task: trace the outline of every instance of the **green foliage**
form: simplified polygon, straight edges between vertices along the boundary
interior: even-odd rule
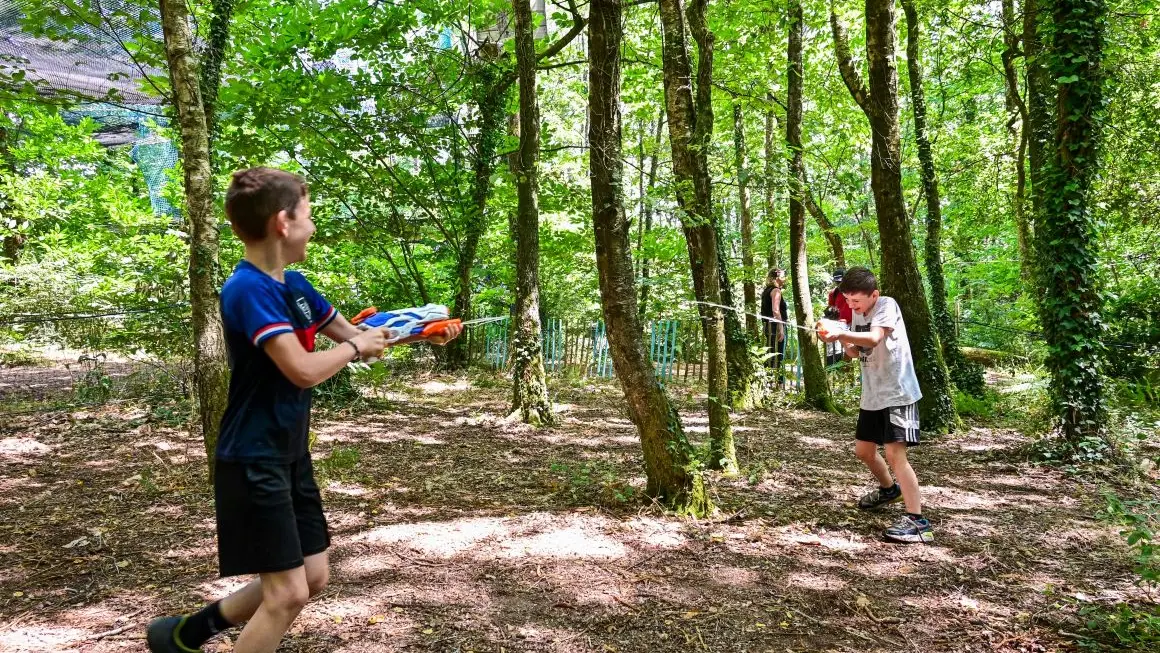
[[[588,501],[595,500],[602,503],[621,504],[632,502],[637,498],[637,491],[632,486],[621,480],[615,468],[607,463],[598,461],[590,461],[580,464],[555,461],[549,465],[549,473],[554,477],[551,485],[556,491],[568,493],[574,501]]]
[[[86,405],[101,404],[105,403],[111,398],[113,391],[113,380],[106,372],[105,365],[106,355],[102,353],[93,356],[85,355],[81,356],[76,364],[79,372],[73,386],[73,391],[79,404]],[[69,368],[73,368],[70,363]]]
[[[316,461],[315,465],[321,482],[331,479],[338,480],[345,480],[353,478],[355,472],[361,460],[361,452],[355,447],[340,447],[333,449],[325,456]]]
[[[982,398],[956,390],[954,398],[956,411],[962,416],[985,417],[992,417],[995,413],[995,395],[992,393],[985,394]]]

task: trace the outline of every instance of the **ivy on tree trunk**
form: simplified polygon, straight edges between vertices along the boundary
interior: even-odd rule
[[[1040,176],[1042,210],[1035,231],[1042,283],[1042,325],[1048,345],[1047,366],[1052,374],[1052,394],[1067,442],[1077,451],[1084,440],[1104,437],[1105,404],[1102,372],[1104,360],[1102,300],[1098,285],[1098,225],[1090,209],[1090,195],[1098,159],[1104,71],[1101,67],[1106,13],[1104,0],[1053,0],[1053,23],[1046,30],[1053,46],[1048,59],[1048,77],[1057,82],[1054,122],[1055,130],[1044,170]]]

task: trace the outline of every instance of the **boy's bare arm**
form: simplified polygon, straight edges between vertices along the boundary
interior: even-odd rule
[[[332,321],[322,332],[325,335],[336,343],[341,343],[351,339],[359,335],[362,331],[352,324],[339,312]]]
[[[385,346],[386,338],[382,329],[372,329],[360,332],[356,329],[356,335],[348,340],[351,344],[343,344],[325,351],[307,352],[295,335],[291,333],[283,333],[272,337],[264,343],[264,349],[282,373],[293,383],[303,389],[313,387],[333,376],[355,358],[356,352],[364,358],[380,356]]]
[[[862,332],[844,331],[837,334],[836,340],[846,346],[853,346],[871,349],[877,346],[884,338],[888,336],[891,329],[876,326],[871,328],[869,332]]]

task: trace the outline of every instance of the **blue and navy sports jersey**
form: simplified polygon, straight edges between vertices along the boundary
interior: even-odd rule
[[[244,259],[238,264],[221,291],[221,308],[231,371],[227,408],[223,417],[216,453],[218,459],[233,462],[291,462],[306,454],[312,390],[300,388],[285,377],[262,347],[266,341],[281,333],[294,333],[308,353],[314,349],[316,335],[334,319],[336,311],[299,272],[286,271],[284,284],[271,277]]]

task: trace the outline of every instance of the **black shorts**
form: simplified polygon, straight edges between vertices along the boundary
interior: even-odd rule
[[[224,577],[247,574],[271,573],[295,568],[304,565],[304,557],[323,552],[329,547],[330,538],[318,487],[314,480],[311,456],[307,454],[294,463],[265,462],[247,463],[217,461],[215,465],[215,498],[220,576]]]
[[[894,442],[904,443],[908,446],[918,445],[920,432],[917,403],[904,406],[891,407],[876,411],[860,410],[856,431],[856,440],[871,442],[881,445]]]

